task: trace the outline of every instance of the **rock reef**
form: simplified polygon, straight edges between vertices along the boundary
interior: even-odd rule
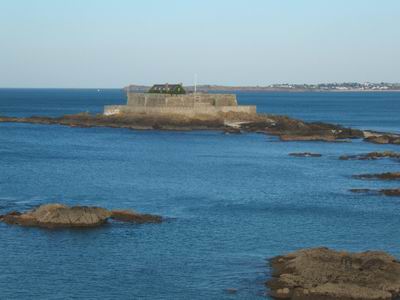
[[[360,179],[370,179],[389,180],[400,180],[400,172],[385,172],[387,173],[373,174],[366,174],[354,175],[353,178]]]
[[[321,157],[322,155],[318,153],[304,152],[300,153],[290,153],[289,156],[298,157]]]
[[[310,300],[392,300],[400,296],[400,263],[392,256],[383,252],[371,251],[360,253],[339,252],[325,248],[316,248],[298,251],[284,256],[279,256],[269,260],[273,271],[272,279],[265,283],[270,289],[270,295],[277,299]]]
[[[38,116],[17,118],[19,117],[0,117],[0,122],[11,122],[54,125],[62,125],[74,127],[101,127],[122,128],[146,130],[156,129],[159,130],[219,130],[228,133],[251,132],[261,133],[279,136],[282,141],[327,141],[331,142],[337,140],[357,138],[363,138],[364,135],[362,131],[336,125],[316,122],[310,123],[284,116],[260,114],[252,114],[229,112],[227,113],[221,113],[214,117],[200,115],[192,117],[177,115],[122,114],[114,115],[92,115],[84,113],[59,117],[42,117]],[[225,125],[228,124],[239,124],[234,127]]]
[[[389,135],[386,134],[382,135],[378,135],[367,137],[364,140],[367,142],[369,142],[377,144],[395,144],[400,145],[400,137],[396,135]]]
[[[382,152],[372,152],[363,154],[353,155],[344,155],[339,157],[339,159],[344,160],[373,160],[385,158],[396,159],[400,159],[400,153],[389,151],[386,151]]]
[[[296,119],[290,118],[286,116],[272,115],[259,115],[259,119],[251,122],[245,123],[241,126],[242,130],[250,132],[261,132],[272,135],[278,136],[283,141],[323,141],[330,142],[339,140],[359,138],[365,137],[362,131],[343,127],[343,126],[319,122],[306,122]]]
[[[11,212],[5,215],[0,216],[0,221],[8,224],[32,227],[55,228],[74,228],[78,227],[82,228],[89,227],[96,227],[105,224],[110,218],[121,221],[136,223],[159,223],[163,220],[160,216],[144,214],[140,214],[131,210],[115,210],[110,211],[103,208],[97,207],[77,206],[69,207],[65,205],[54,203],[56,204],[45,204],[25,213],[15,212]]]
[[[0,116],[0,123],[10,122],[68,126],[75,127],[99,127],[122,128],[141,130],[173,130],[177,131],[200,130],[218,130],[227,133],[255,132],[277,136],[283,141],[322,141],[326,142],[347,141],[353,139],[363,139],[367,142],[383,144],[400,144],[400,135],[391,133],[380,133],[372,131],[363,131],[356,129],[348,128],[338,125],[319,122],[307,122],[285,116],[277,115],[248,113],[240,112],[221,112],[212,116],[199,114],[192,116],[188,116],[176,114],[121,113],[113,115],[106,115],[102,114],[92,115],[88,113],[82,113],[57,117],[34,116],[30,117],[14,117]],[[226,124],[234,124],[233,126]]]
[[[400,188],[388,189],[381,189],[377,190],[371,189],[361,188],[363,189],[350,189],[351,192],[356,193],[364,193],[374,195],[382,195],[396,197],[400,196]]]

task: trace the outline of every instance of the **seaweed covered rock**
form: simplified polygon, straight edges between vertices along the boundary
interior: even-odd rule
[[[161,217],[144,214],[144,215],[131,211],[110,211],[99,207],[77,206],[70,207],[60,204],[46,204],[25,213],[16,212],[14,211],[0,217],[0,221],[9,224],[13,224],[23,226],[32,226],[50,228],[92,227],[99,226],[105,224],[109,218],[137,223],[154,223],[157,219],[157,223],[161,222]]]
[[[357,189],[350,189],[351,192],[356,193],[367,193],[373,195],[382,195],[394,197],[399,197],[400,195],[400,188],[388,189],[383,189],[377,190],[371,189],[367,189],[361,188],[363,189],[359,189],[355,188]]]
[[[367,142],[369,142],[377,144],[395,144],[400,145],[400,138],[399,136],[389,135],[377,135],[375,136],[371,136],[364,139]]]
[[[353,178],[360,179],[370,179],[389,180],[400,180],[400,172],[385,172],[387,173],[373,174],[366,174],[354,175]]]
[[[389,151],[385,151],[383,152],[373,152],[355,155],[344,155],[339,157],[339,159],[344,160],[373,160],[385,158],[396,159],[400,159],[400,153]]]
[[[112,210],[111,213],[111,218],[117,220],[126,222],[137,223],[161,223],[162,221],[162,217],[155,215],[145,214],[141,214],[136,212],[132,210]]]
[[[272,115],[264,115],[259,114],[260,118],[253,122],[249,122],[241,126],[242,130],[250,132],[262,132],[273,135],[279,136],[282,141],[324,141],[331,142],[344,139],[363,138],[364,134],[362,131],[355,129],[348,128],[338,125],[319,122],[305,122],[301,120],[290,118],[286,116]],[[260,119],[262,115],[264,119]]]
[[[383,252],[371,251],[360,253],[339,252],[325,248],[316,248],[298,251],[284,256],[274,257],[270,262],[273,270],[272,279],[265,284],[270,288],[270,295],[277,299],[310,300],[390,300],[400,296],[400,263],[392,256]]]
[[[176,114],[165,115],[159,114],[142,114],[92,115],[85,113],[55,117],[40,116],[24,117],[14,117],[0,116],[0,122],[11,122],[54,125],[54,124],[76,127],[104,127],[138,129],[177,130],[222,130],[228,133],[251,132],[264,133],[278,136],[285,141],[333,141],[345,139],[360,138],[364,138],[364,132],[356,129],[346,128],[342,126],[338,125],[319,122],[307,122],[285,116],[261,114],[252,114],[227,112],[229,113],[220,113],[216,116],[198,115],[192,117],[188,117]],[[240,124],[236,129],[227,128],[226,124],[231,122]]]

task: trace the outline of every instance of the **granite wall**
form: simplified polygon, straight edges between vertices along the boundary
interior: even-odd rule
[[[134,113],[159,114],[179,114],[188,116],[203,115],[216,115],[221,112],[237,112],[255,114],[256,112],[256,106],[242,106],[237,104],[236,95],[232,94],[201,94],[203,93],[180,95],[157,94],[143,93],[138,93],[128,92],[128,98],[127,105],[105,106],[104,111],[104,115],[111,115],[123,113],[125,114]]]
[[[237,106],[236,95],[232,94],[197,94],[177,95],[157,94],[139,93],[135,93],[129,92],[127,106],[136,106],[159,107],[193,107],[195,103],[200,103],[209,104],[213,106]]]

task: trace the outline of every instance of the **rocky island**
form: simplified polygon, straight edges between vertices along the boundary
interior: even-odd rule
[[[75,127],[100,127],[123,128],[139,130],[216,130],[228,133],[254,132],[277,136],[283,141],[320,141],[331,142],[362,138],[367,142],[374,142],[385,137],[385,143],[399,144],[400,136],[395,134],[386,134],[349,128],[338,125],[319,122],[307,122],[285,116],[256,113],[256,106],[242,106],[237,104],[236,96],[232,94],[185,94],[179,85],[156,85],[147,93],[135,93],[128,91],[128,100],[127,105],[117,106],[105,106],[103,114],[92,115],[88,113],[82,113],[57,117],[34,116],[30,117],[16,117],[0,116],[0,123],[11,122],[53,125],[61,125]],[[178,90],[182,91],[178,94],[174,94]]]
[[[270,295],[277,299],[310,300],[388,300],[397,299],[400,295],[400,263],[392,256],[384,252],[370,251],[360,253],[340,252],[324,248],[302,250],[282,256],[275,257],[270,260],[272,271],[272,278],[265,283],[270,289]]]
[[[160,216],[145,214],[140,214],[131,210],[109,210],[98,207],[76,206],[71,207],[61,204],[54,203],[42,205],[30,211],[24,213],[18,212],[11,212],[5,215],[0,215],[0,222],[12,225],[17,225],[31,227],[56,228],[86,228],[97,227],[107,223],[108,219],[113,219],[119,221],[142,224],[143,223],[159,223],[163,220]]]

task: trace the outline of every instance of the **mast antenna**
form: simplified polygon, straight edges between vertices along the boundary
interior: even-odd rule
[[[197,89],[197,73],[195,73],[194,76],[194,92],[196,95]]]

